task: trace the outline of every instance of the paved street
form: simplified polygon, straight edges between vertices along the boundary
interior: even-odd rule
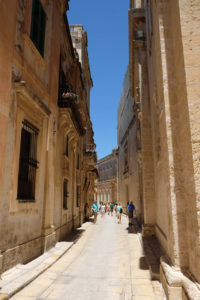
[[[140,235],[135,233],[128,233],[127,228],[127,218],[123,216],[122,224],[118,224],[115,217],[105,216],[102,220],[99,216],[96,224],[90,223],[84,224],[79,230],[79,238],[75,244],[51,267],[26,287],[17,294],[12,297],[13,300],[44,299],[59,300],[63,299],[70,300],[88,300],[92,299],[99,300],[154,300],[163,299],[159,283],[155,281],[150,281],[150,274],[143,255],[140,239]]]

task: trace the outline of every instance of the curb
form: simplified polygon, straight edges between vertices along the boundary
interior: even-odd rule
[[[34,280],[48,269],[60,259],[67,251],[71,249],[71,247],[76,243],[72,242],[71,243],[62,253],[58,254],[54,254],[52,255],[54,259],[53,261],[49,262],[48,263],[49,257],[40,264],[40,266],[42,269],[31,276],[28,279],[21,282],[13,280],[11,284],[14,284],[15,286],[12,290],[12,288],[9,289],[8,287],[10,283],[6,284],[4,287],[0,288],[0,300],[6,300],[10,298],[21,290],[29,284]],[[8,292],[4,292],[3,289],[4,291],[7,287]],[[30,270],[30,274],[32,272],[34,271]],[[30,275],[28,273],[27,271],[26,275]],[[42,264],[44,264],[43,268],[42,265]]]
[[[8,300],[9,299],[7,295],[1,294],[0,295],[0,300]]]

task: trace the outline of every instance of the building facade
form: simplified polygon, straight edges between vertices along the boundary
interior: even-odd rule
[[[95,172],[93,172],[96,161],[95,153],[90,151],[86,154],[86,144],[94,145],[92,125],[89,114],[89,95],[92,85],[87,54],[87,49],[83,49],[85,61],[84,67],[82,66],[76,49],[74,49],[66,14],[68,7],[68,1],[60,0],[56,1],[38,0],[11,0],[0,2],[0,76],[2,83],[0,87],[0,161],[1,165],[0,178],[0,273],[19,263],[26,263],[53,246],[58,241],[64,239],[69,232],[83,222],[84,214],[84,202],[92,198],[91,194],[94,187]],[[91,188],[84,190],[85,177]],[[81,48],[87,47],[86,43],[82,43]]]
[[[142,190],[143,215],[144,219],[143,226],[143,234],[156,236],[166,254],[165,258],[161,258],[161,280],[168,299],[200,299],[199,285],[200,281],[200,218],[199,209],[200,205],[199,188],[199,152],[200,148],[199,137],[199,94],[200,89],[199,74],[200,70],[199,63],[199,50],[200,42],[198,30],[200,23],[199,15],[200,5],[199,1],[152,0],[144,1],[131,0],[129,14],[129,61],[130,83],[130,94],[133,99],[134,109],[139,129],[139,135],[141,146],[141,180],[139,180]]]
[[[134,100],[130,93],[130,79],[129,68],[128,68],[124,78],[123,89],[120,100],[118,108],[117,128],[118,134],[117,133],[118,139],[118,190],[119,200],[123,207],[126,212],[127,205],[131,200],[134,204],[136,209],[136,214],[139,222],[143,222],[142,191],[140,182],[141,178],[141,159],[140,155],[141,149],[139,133],[139,127],[140,125],[136,118],[136,114],[133,108],[134,106]]]
[[[97,161],[97,163],[96,167],[98,170],[99,177],[95,184],[95,199],[99,205],[101,203],[107,203],[105,204],[117,202],[119,201],[118,196],[118,187],[117,189],[118,184],[117,180],[118,164],[118,149],[113,149],[112,154],[108,155],[105,157]]]

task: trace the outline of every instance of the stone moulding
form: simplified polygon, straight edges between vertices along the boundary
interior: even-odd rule
[[[80,135],[84,135],[86,133],[85,126],[85,116],[83,111],[80,104],[79,106],[77,100],[77,95],[76,95],[72,93],[66,93],[66,96],[59,97],[58,101],[58,105],[61,110],[69,108],[72,110],[71,118],[74,123],[75,127],[76,127],[80,134]],[[71,94],[71,96],[68,95]]]
[[[171,300],[182,299],[182,294],[184,294],[186,298],[184,299],[195,300],[199,300],[200,298],[200,290],[197,283],[192,281],[192,280],[182,273],[181,270],[170,265],[166,259],[167,258],[161,257],[161,264],[160,268],[161,278],[161,282],[163,285],[165,292],[167,296],[167,299]]]
[[[35,105],[40,108],[40,109],[45,115],[49,116],[51,113],[51,112],[45,102],[37,96],[35,92],[25,83],[27,82],[22,81],[20,82],[18,82],[14,83],[14,86],[17,93],[20,93],[25,96],[29,96],[27,97],[32,100]]]

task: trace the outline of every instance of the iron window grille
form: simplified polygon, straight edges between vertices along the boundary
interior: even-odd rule
[[[40,53],[43,57],[44,55],[44,50],[45,34],[46,20],[46,16],[43,8],[40,2],[40,0],[33,0],[32,5],[32,11],[31,26],[31,30],[30,37],[37,49]]]
[[[76,200],[76,206],[79,207],[80,207],[81,197],[81,188],[78,184],[77,186],[77,190],[75,191],[77,192],[76,195],[77,193],[76,197],[77,195]]]
[[[79,171],[80,167],[80,158],[78,153],[77,158],[77,168]]]
[[[65,156],[68,156],[69,154],[69,141],[68,134],[65,139]]]
[[[20,156],[19,165],[18,182],[18,186],[17,199],[21,202],[35,202],[35,193],[36,175],[36,171],[38,167],[37,154],[37,143],[39,130],[34,126],[27,121],[25,119],[22,124],[21,137]]]
[[[67,202],[68,198],[67,200],[69,194],[68,191],[68,181],[69,180],[65,179],[63,181],[63,209],[68,209],[68,200]]]

